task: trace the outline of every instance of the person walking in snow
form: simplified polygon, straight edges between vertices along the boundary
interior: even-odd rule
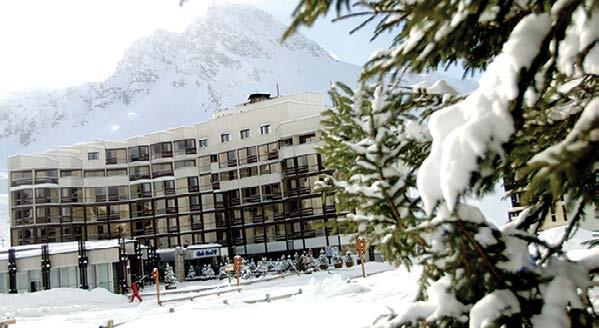
[[[140,297],[138,284],[137,281],[133,281],[130,287],[132,291],[132,293],[129,303],[133,302],[136,297],[141,303],[143,301],[141,297]]]

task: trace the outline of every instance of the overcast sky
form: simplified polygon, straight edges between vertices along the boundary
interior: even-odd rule
[[[182,8],[177,0],[0,0],[0,7],[0,94],[6,94],[28,88],[58,88],[90,81],[101,81],[112,73],[127,47],[135,40],[148,35],[157,28],[180,32],[195,18],[204,14],[209,4],[225,2],[221,0],[189,0]],[[391,36],[386,36],[375,42],[369,42],[370,33],[366,31],[351,36],[347,33],[357,21],[332,24],[329,20],[322,20],[312,28],[301,31],[339,59],[360,65],[365,62],[374,51],[388,46]],[[289,24],[291,14],[298,0],[232,0],[227,3],[244,3],[256,6],[268,12],[284,23]]]

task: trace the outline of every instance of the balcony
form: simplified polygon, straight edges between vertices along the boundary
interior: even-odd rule
[[[236,159],[234,160],[227,160],[226,165],[227,163],[227,167],[233,167],[237,166],[237,161]]]
[[[253,238],[254,243],[261,243],[265,241],[265,239],[264,235],[255,235]]]
[[[106,158],[106,165],[112,165],[117,164],[117,158]]]
[[[258,159],[257,155],[251,155],[247,157],[246,162],[247,164],[256,163]]]
[[[283,213],[273,213],[273,216],[272,217],[274,221],[280,221],[285,220],[285,214]]]
[[[24,225],[33,224],[33,218],[20,218],[22,219],[16,219],[14,222],[16,223],[13,225],[17,226]],[[38,223],[47,223],[45,222],[39,222],[38,220]]]
[[[110,213],[109,216],[110,220],[119,220],[120,218],[120,213]]]
[[[169,234],[170,233],[177,233],[178,231],[178,227],[176,226],[169,226],[167,230]]]
[[[216,227],[218,228],[222,228],[226,227],[226,223],[224,219],[216,219],[215,222]]]
[[[212,182],[212,189],[216,190],[220,189],[220,182]]]
[[[42,197],[36,197],[35,202],[37,204],[55,203],[59,203],[58,198]]]
[[[244,204],[251,203],[256,203],[261,201],[260,195],[258,194],[254,195],[252,195],[247,197],[243,197],[243,202]],[[232,200],[233,202],[233,199]]]
[[[150,179],[151,177],[149,173],[135,173],[137,174],[132,174],[129,176],[129,180],[132,181],[140,180],[145,179]]]
[[[71,223],[73,221],[71,217],[69,216],[61,216],[60,218],[60,222],[63,223]],[[38,223],[40,223],[39,221]]]
[[[310,194],[310,188],[306,187],[298,187],[300,188],[290,189],[287,191],[287,195],[290,197],[294,197],[303,195],[307,195]]]
[[[165,196],[166,195],[174,195],[176,193],[175,188],[168,188],[164,189]]]
[[[243,221],[241,218],[234,218],[230,220],[231,224],[232,225],[236,225],[234,226],[241,225],[242,225]]]
[[[61,197],[60,199],[61,203],[76,203],[83,202],[83,198],[79,198],[76,196],[68,196],[66,197]]]
[[[240,246],[244,245],[244,239],[242,237],[238,237],[233,239],[233,244],[236,246]]]
[[[31,185],[32,183],[32,179],[30,178],[25,178],[21,179],[16,179],[11,181],[11,187],[15,187],[25,185]]]
[[[278,193],[273,193],[275,194],[263,194],[262,197],[264,201],[272,201],[281,200],[282,198],[282,194]]]
[[[240,198],[235,197],[237,198],[230,198],[230,201],[229,202],[231,206],[239,206],[241,204],[240,199]]]
[[[98,233],[98,238],[99,240],[103,240],[110,239],[110,234],[108,233]],[[64,236],[63,237],[64,239]]]
[[[253,216],[252,218],[252,222],[255,223],[263,223],[264,221],[264,217],[260,215],[256,215],[258,216]]]
[[[56,177],[36,177],[35,180],[35,184],[46,184],[44,183],[58,184],[58,178]]]
[[[189,186],[188,189],[189,192],[199,192],[199,186]]]
[[[167,207],[166,209],[166,213],[168,214],[172,214],[177,213],[177,208],[175,207]]]
[[[286,235],[283,233],[276,233],[274,236],[274,240],[278,241],[282,241],[286,240]]]
[[[191,228],[192,226],[192,230],[203,230],[203,226],[202,223],[192,223]]]
[[[152,178],[157,178],[165,176],[173,176],[174,174],[173,170],[163,170],[154,172],[153,171]]]
[[[192,211],[199,211],[201,208],[200,204],[194,204],[190,205],[191,212]]]
[[[328,214],[331,213],[335,213],[336,211],[336,209],[334,205],[325,205],[324,208],[324,212]]]
[[[95,198],[95,202],[106,202],[107,200],[107,196],[105,195],[96,195]]]
[[[267,160],[275,160],[279,158],[279,156],[278,151],[274,152],[269,152],[267,155]]]

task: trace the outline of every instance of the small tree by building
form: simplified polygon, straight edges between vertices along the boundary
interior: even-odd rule
[[[187,279],[192,279],[196,277],[196,272],[192,265],[191,264],[188,270],[187,277]]]
[[[349,250],[346,251],[345,258],[346,267],[352,267],[354,264],[353,255],[351,251],[351,250],[347,249]]]
[[[318,259],[318,261],[320,269],[324,270],[328,269],[329,263],[328,259],[324,251],[325,250],[321,250]]]
[[[176,288],[177,284],[177,280],[173,269],[167,262],[165,272],[165,286],[167,289]]]

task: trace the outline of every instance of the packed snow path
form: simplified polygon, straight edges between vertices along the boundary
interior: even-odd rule
[[[241,292],[207,296],[185,301],[166,303],[162,308],[157,305],[153,296],[146,296],[143,303],[129,303],[124,296],[110,294],[101,290],[88,291],[73,289],[57,289],[33,294],[9,295],[0,299],[0,313],[13,313],[17,320],[16,328],[45,327],[80,328],[97,328],[111,318],[123,328],[187,326],[218,324],[223,327],[279,327],[283,325],[290,327],[312,327],[331,326],[360,327],[369,326],[381,314],[389,312],[388,307],[397,308],[413,299],[417,287],[418,269],[410,273],[403,268],[392,270],[388,264],[376,263],[366,263],[367,273],[382,272],[365,278],[354,278],[361,275],[360,266],[334,271],[330,274],[324,271],[308,275],[293,276],[244,286]],[[302,294],[268,303],[249,304],[245,301],[264,299],[267,293],[274,297],[285,294],[297,293],[301,287]],[[184,288],[193,288],[195,283],[185,283]],[[174,309],[174,313],[169,313],[170,308]],[[207,285],[211,282],[201,282]]]

